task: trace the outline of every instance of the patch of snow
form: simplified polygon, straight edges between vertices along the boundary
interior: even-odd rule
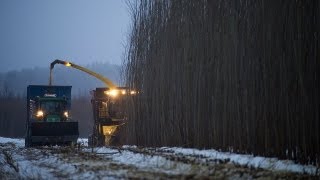
[[[44,168],[39,168],[39,166],[36,166],[33,161],[31,161],[22,156],[15,154],[14,157],[14,159],[17,163],[19,169],[19,173],[21,177],[21,178],[32,179],[46,178],[47,179],[53,179],[53,177],[48,169]]]
[[[88,146],[88,139],[86,138],[78,138],[77,142],[81,144],[81,145]]]
[[[169,159],[172,158],[184,157],[188,160],[196,159],[200,164],[204,161],[204,165],[209,160],[219,160],[228,161],[239,165],[278,171],[283,171],[299,173],[307,173],[311,175],[317,175],[317,167],[309,165],[305,165],[297,164],[289,160],[279,160],[276,158],[267,158],[258,156],[238,154],[227,152],[220,152],[213,149],[207,150],[202,150],[189,148],[167,147],[157,148],[155,152],[161,153],[151,153],[156,148],[144,148],[140,149],[136,146],[124,146],[120,149],[104,147],[92,149],[84,146],[79,154],[68,154],[61,152],[60,146],[36,148],[24,148],[24,139],[0,138],[0,146],[9,150],[15,163],[17,163],[20,172],[15,172],[5,161],[4,155],[0,153],[0,170],[9,174],[13,174],[23,179],[62,179],[66,178],[71,179],[102,179],[105,177],[117,179],[127,177],[128,173],[134,173],[138,171],[145,173],[152,172],[163,173],[169,175],[178,175],[201,174],[204,172],[210,172],[210,167],[204,166],[199,166],[183,161]],[[78,139],[78,143],[88,146],[88,139]],[[93,150],[94,154],[90,154],[78,155],[86,152],[90,152]],[[142,152],[134,150],[144,150]]]
[[[166,158],[159,156],[154,156],[138,153],[134,153],[130,151],[126,150],[121,150],[120,152],[117,150],[104,147],[102,148],[95,148],[95,152],[98,153],[113,154],[113,155],[109,157],[111,158],[113,162],[115,162],[119,164],[123,164],[136,167],[140,169],[151,170],[155,170],[169,174],[175,175],[178,174],[188,174],[192,168],[192,165],[187,164],[179,162],[167,160]]]
[[[24,147],[24,139],[16,139],[10,138],[0,137],[0,143],[4,144],[7,143],[13,143],[17,146],[22,147]]]
[[[159,148],[175,152],[174,153],[191,156],[203,156],[210,159],[226,160],[230,160],[232,162],[236,164],[254,167],[257,168],[261,168],[271,170],[285,171],[299,173],[306,173],[312,175],[316,175],[317,171],[317,167],[311,165],[307,165],[297,164],[290,160],[279,160],[276,158],[269,158],[257,156],[249,155],[238,154],[226,152],[220,152],[213,149],[207,150],[201,150],[189,148],[183,148],[175,147],[171,148],[167,147]]]

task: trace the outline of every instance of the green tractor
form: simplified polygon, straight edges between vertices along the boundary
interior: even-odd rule
[[[69,118],[69,112],[66,108],[67,101],[65,98],[47,97],[38,97],[36,101],[36,102],[38,109],[37,113],[35,114],[37,119],[40,120],[44,120],[47,122],[59,122],[71,120]]]
[[[41,145],[69,145],[77,142],[78,136],[79,138],[78,122],[73,120],[70,118],[71,100],[71,86],[41,86],[29,85],[27,95],[28,116],[26,126],[25,146],[27,147]]]

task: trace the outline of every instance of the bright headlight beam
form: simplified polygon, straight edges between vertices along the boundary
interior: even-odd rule
[[[114,97],[118,96],[119,92],[118,90],[112,89],[114,90],[110,90],[108,94],[109,95],[113,97]]]
[[[38,110],[36,116],[39,117],[43,117],[44,114],[43,111],[39,110],[39,112]]]
[[[132,95],[136,94],[136,91],[132,91],[134,90],[130,91],[131,96]]]
[[[64,116],[68,118],[68,112],[66,112],[68,111],[64,112]]]

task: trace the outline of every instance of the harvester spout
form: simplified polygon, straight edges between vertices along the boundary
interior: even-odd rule
[[[56,63],[57,64],[62,64],[68,66],[70,66],[67,64],[71,64],[65,61],[59,60],[58,59],[54,61],[50,64],[50,73],[49,82],[49,86],[53,85],[52,84],[52,76],[53,78],[52,73],[53,69]]]
[[[65,66],[74,68],[84,72],[90,75],[95,77],[105,83],[105,85],[111,89],[113,89],[117,87],[112,81],[105,77],[99,74],[81,66],[75,64],[67,61],[59,60],[58,59],[54,61],[50,64],[50,75],[49,84],[51,87],[52,83],[52,72],[55,65],[56,64],[60,64],[65,65]]]

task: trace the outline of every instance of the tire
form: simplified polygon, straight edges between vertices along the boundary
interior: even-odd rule
[[[30,132],[28,128],[27,133],[27,134],[25,138],[25,146],[26,148],[31,147],[33,146],[30,136],[31,133]]]
[[[30,147],[30,140],[28,130],[25,138],[25,147]]]
[[[25,146],[26,148],[30,147],[29,141],[28,138],[25,138]]]

